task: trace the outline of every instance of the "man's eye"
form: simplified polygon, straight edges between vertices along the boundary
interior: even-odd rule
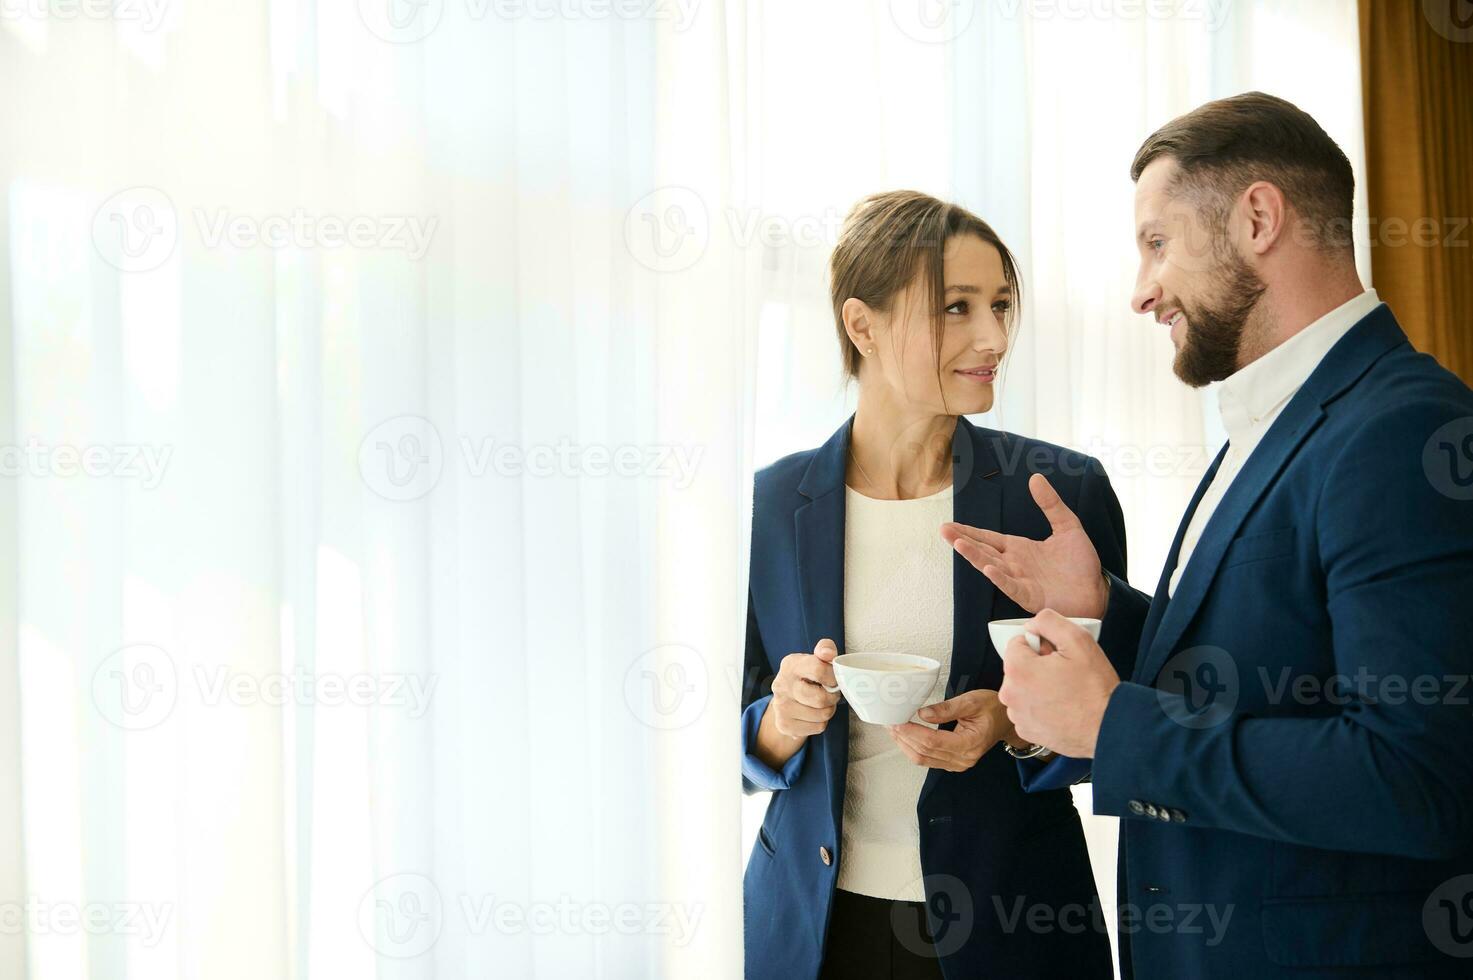
[[[1164,245],[1164,240],[1157,238],[1159,239],[1152,239],[1147,245],[1154,251],[1159,251]]]

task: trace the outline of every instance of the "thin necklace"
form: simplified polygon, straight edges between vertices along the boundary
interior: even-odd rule
[[[850,457],[855,463],[868,485],[873,488],[878,489],[878,485],[870,478],[855,454],[851,443],[849,450]]]
[[[851,443],[849,450],[850,457],[855,463],[861,474],[864,478],[867,485],[874,489],[879,489],[878,486],[867,473],[855,454]]]

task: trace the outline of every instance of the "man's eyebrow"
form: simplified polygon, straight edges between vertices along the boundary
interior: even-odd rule
[[[1151,232],[1156,229],[1158,223],[1155,219],[1145,222],[1140,225],[1137,236],[1138,240],[1145,240]]]

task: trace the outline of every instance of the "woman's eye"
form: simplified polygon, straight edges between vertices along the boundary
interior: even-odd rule
[[[1001,300],[994,303],[992,307],[994,313],[998,315],[1003,315],[1011,311],[1012,305],[1010,301],[1005,300]]]
[[[965,315],[969,308],[966,300],[960,300],[945,308],[947,313],[961,315]]]

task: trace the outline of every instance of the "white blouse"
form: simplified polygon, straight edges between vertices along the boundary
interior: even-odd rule
[[[839,652],[899,652],[933,657],[943,665],[928,704],[943,700],[949,675],[953,632],[953,551],[940,536],[940,524],[953,519],[953,487],[925,497],[907,500],[879,500],[846,487],[844,586],[844,649]],[[883,725],[865,724],[844,704],[839,710],[850,710],[847,771],[837,886],[845,890],[878,898],[925,901],[919,852],[918,796],[929,770],[908,760]]]

